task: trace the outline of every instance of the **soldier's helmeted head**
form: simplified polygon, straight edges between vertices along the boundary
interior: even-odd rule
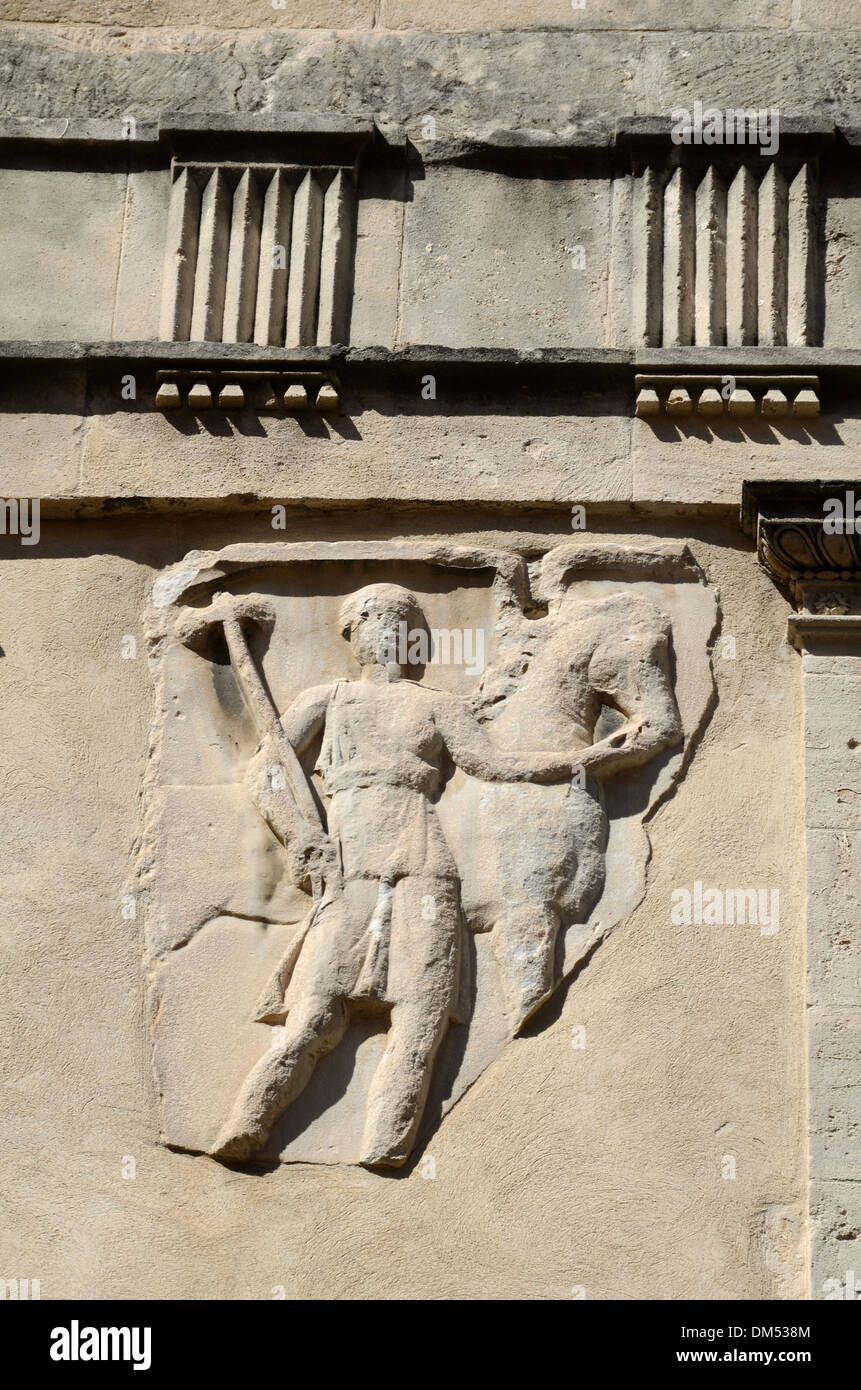
[[[341,635],[350,642],[355,657],[361,666],[405,666],[410,664],[408,654],[417,633],[429,635],[426,619],[418,601],[412,592],[399,585],[379,583],[364,586],[348,597],[342,605],[339,617]]]

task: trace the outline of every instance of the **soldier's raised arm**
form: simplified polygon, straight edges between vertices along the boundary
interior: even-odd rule
[[[299,756],[304,752],[318,733],[322,730],[329,699],[333,688],[331,683],[310,687],[297,696],[280,718],[281,726]]]

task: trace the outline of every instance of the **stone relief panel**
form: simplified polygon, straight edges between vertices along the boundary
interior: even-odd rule
[[[529,562],[509,552],[446,543],[359,542],[235,545],[217,553],[192,553],[157,579],[146,619],[156,698],[139,865],[150,1019],[165,1144],[227,1160],[401,1165],[564,980],[634,908],[645,893],[649,815],[678,779],[714,698],[709,654],[718,606],[685,546],[568,542]]]

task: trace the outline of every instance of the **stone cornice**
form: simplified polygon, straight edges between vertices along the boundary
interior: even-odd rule
[[[829,512],[825,504],[832,498],[843,499],[847,493],[854,493],[861,502],[861,481],[840,479],[831,481],[792,482],[748,481],[743,486],[741,521],[744,531],[755,538],[760,561],[777,583],[787,586],[806,580],[861,582],[861,530],[834,534],[823,525]]]
[[[777,585],[787,591],[799,611],[788,618],[789,640],[801,650],[813,639],[830,641],[840,646],[861,641],[861,519],[856,532],[854,498],[861,502],[861,481],[843,480],[798,483],[784,482],[745,482],[741,517],[743,529],[756,539],[758,561]],[[838,503],[843,521],[833,522]]]
[[[310,138],[362,144],[380,134],[388,144],[403,145],[407,136],[402,128],[390,123],[376,122],[372,114],[344,115],[332,113],[281,112],[277,114],[248,115],[164,112],[157,120],[134,119],[133,135],[128,124],[135,112],[113,119],[98,118],[8,117],[0,119],[0,146],[28,144],[69,145],[174,146],[192,139],[265,141],[274,138]]]
[[[411,343],[394,349],[381,346],[307,346],[292,348],[241,343],[146,340],[0,340],[0,360],[9,365],[16,363],[72,364],[101,361],[119,363],[135,361],[181,365],[285,365],[334,368],[340,364],[418,367],[439,365],[493,371],[503,368],[556,368],[593,366],[601,370],[619,368],[633,384],[633,373],[701,373],[790,374],[819,373],[846,386],[861,383],[861,350],[790,346],[739,348],[735,347],[609,348],[601,346],[528,348],[502,347],[452,347],[442,344]]]
[[[858,644],[861,639],[861,614],[832,615],[802,614],[795,613],[788,616],[787,633],[790,641],[799,651],[808,646],[812,640],[827,640],[836,647],[842,648]]]
[[[387,390],[412,389],[417,379],[430,374],[453,390],[487,388],[554,396],[570,391],[572,411],[578,391],[616,395],[618,412],[634,414],[637,377],[647,376],[682,385],[731,376],[754,390],[757,400],[770,385],[783,385],[790,397],[789,381],[802,386],[815,376],[817,409],[854,414],[861,377],[861,351],[798,347],[726,348],[610,348],[595,346],[572,348],[455,347],[417,343],[395,348],[347,345],[291,347],[210,341],[131,340],[127,341],[56,341],[0,340],[0,362],[7,382],[38,379],[40,372],[82,368],[94,382],[110,373],[135,373],[154,380],[166,373],[228,374],[271,372],[340,376],[345,385],[363,383]],[[820,422],[791,417],[790,427],[817,429]],[[783,429],[786,421],[760,421],[758,414],[752,425]]]
[[[59,117],[5,117],[0,120],[0,148],[56,146],[160,148],[170,152],[196,141],[259,144],[279,140],[299,140],[361,147],[375,140],[401,151],[411,144],[427,163],[462,163],[486,157],[503,162],[524,157],[537,162],[613,153],[627,161],[646,160],[756,162],[757,150],[737,145],[675,144],[672,139],[672,109],[640,117],[621,117],[615,120],[589,114],[574,117],[561,128],[542,127],[466,126],[455,132],[442,129],[432,139],[424,139],[421,130],[364,110],[355,113],[286,111],[260,114],[162,112],[157,118],[136,118],[132,137],[127,124],[134,111],[115,118]],[[824,118],[781,115],[779,158],[805,158],[826,154],[832,149],[851,150],[861,146],[861,127],[841,127]]]

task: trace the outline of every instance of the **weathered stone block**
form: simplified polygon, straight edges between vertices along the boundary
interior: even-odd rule
[[[469,346],[480,341],[488,345],[528,347],[604,343],[608,266],[606,252],[610,227],[610,184],[583,180],[526,180],[431,166],[424,181],[414,184],[414,200],[405,206],[400,341]]]
[[[422,401],[422,373],[416,372],[413,397],[405,404],[410,420],[410,449],[403,450],[403,416],[387,410],[385,396],[344,394],[340,410],[308,421],[305,415],[219,418],[206,425],[186,415],[145,412],[137,415],[134,435],[128,432],[125,415],[115,411],[115,399],[97,397],[99,407],[87,421],[87,443],[81,487],[84,494],[139,495],[141,456],[147,459],[147,491],[150,495],[204,497],[243,491],[274,500],[322,498],[358,500],[385,495],[404,502],[422,498],[453,501],[475,492],[495,499],[542,500],[586,504],[606,495],[623,502],[631,495],[632,477],[625,446],[630,424],[620,413],[562,417],[549,440],[546,434],[546,415],[524,413],[516,400],[491,409],[486,397],[458,404],[452,414],[442,393],[437,400]],[[600,398],[586,397],[600,413],[606,403]]]
[[[55,370],[50,374],[52,410],[43,414],[32,408],[35,403],[30,395],[8,381],[0,394],[2,433],[0,437],[0,494],[5,497],[62,497],[74,493],[79,485],[83,451],[86,378],[82,370]]]
[[[0,301],[0,334],[11,339],[110,339],[113,335],[114,302],[122,236],[126,180],[123,173],[97,173],[0,168],[0,251],[4,266],[4,286]]]
[[[809,1022],[809,1063],[811,1074],[810,1147],[810,1171],[812,1180],[852,1181],[856,1175],[859,1134],[861,1130],[861,1010],[856,1006],[837,1011],[830,999],[827,1008],[813,1008]]]

